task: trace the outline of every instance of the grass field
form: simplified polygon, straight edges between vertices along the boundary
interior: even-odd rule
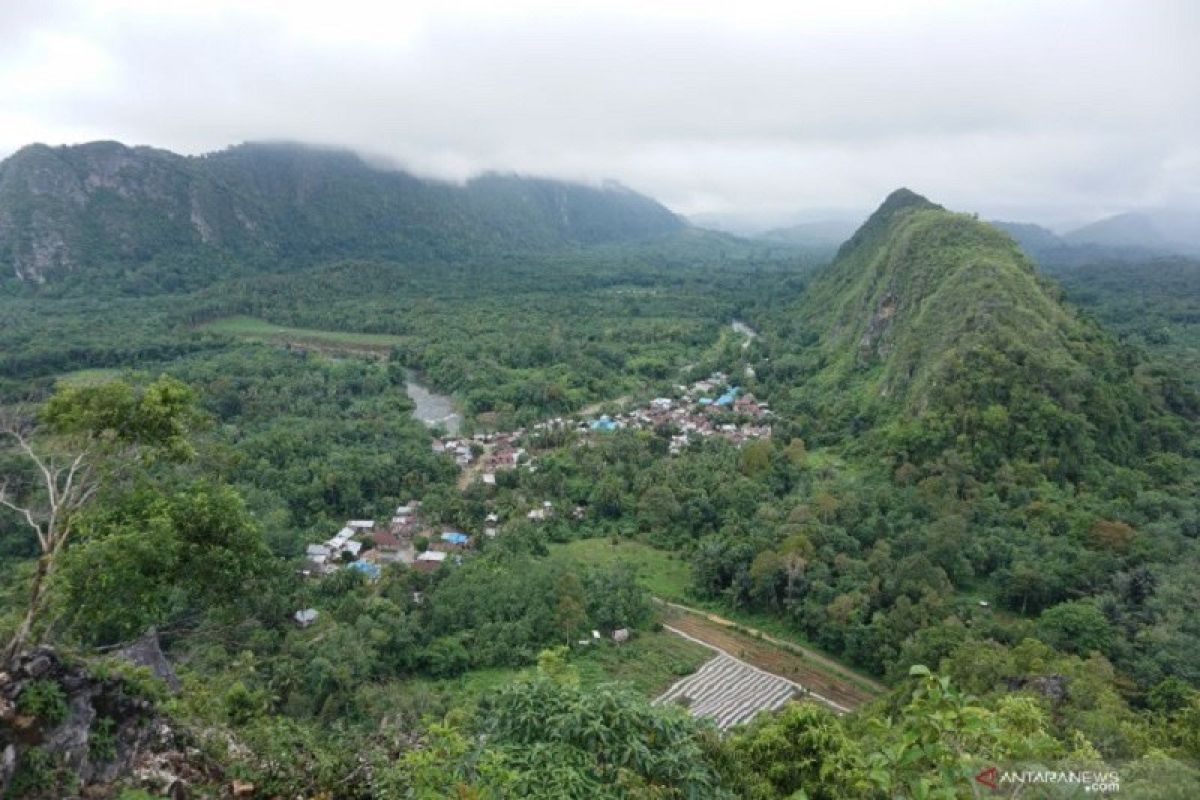
[[[360,353],[386,354],[405,341],[404,337],[384,334],[372,334],[287,327],[273,324],[257,318],[238,316],[218,320],[200,326],[199,330],[235,336],[254,341],[289,343],[333,351]]]
[[[586,648],[573,659],[579,670],[582,682],[587,685],[616,681],[630,685],[644,695],[656,697],[682,676],[692,673],[701,665],[713,657],[713,652],[709,649],[663,630],[653,632],[639,632],[631,640],[619,646],[606,642]]]
[[[636,566],[641,584],[653,595],[665,599],[680,602],[688,601],[687,592],[691,582],[691,567],[687,559],[633,540],[621,539],[615,545],[612,538],[604,537],[579,540],[564,544],[551,544],[551,557],[571,560],[584,565],[606,565],[620,561],[626,561]]]
[[[618,645],[606,640],[587,646],[573,649],[569,662],[578,670],[582,685],[589,686],[618,681],[649,697],[656,697],[681,677],[694,671],[714,655],[710,649],[681,638],[664,630],[637,632],[626,644]],[[433,690],[451,691],[456,695],[474,698],[512,681],[522,674],[534,671],[530,669],[496,668],[473,670],[453,679],[418,681]]]

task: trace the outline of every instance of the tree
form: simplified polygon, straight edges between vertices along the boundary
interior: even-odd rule
[[[736,773],[735,782],[741,784],[739,795],[755,799],[770,800],[803,796],[815,800],[833,800],[866,796],[868,788],[862,754],[854,740],[848,736],[839,718],[815,703],[789,704],[777,714],[760,714],[749,727],[733,733],[728,743]]]
[[[1108,652],[1114,642],[1114,632],[1111,624],[1100,609],[1091,601],[1081,600],[1059,604],[1045,611],[1038,620],[1038,632],[1041,639],[1057,649],[1085,655],[1093,651]]]
[[[199,483],[167,496],[153,487],[143,487],[105,503],[105,508],[81,513],[74,542],[61,559],[57,583],[65,601],[67,619],[84,640],[111,644],[141,632],[149,625],[163,625],[187,610],[221,607],[247,595],[247,585],[267,574],[276,563],[238,493],[232,487]]]
[[[9,422],[0,433],[14,441],[20,453],[35,469],[35,488],[32,497],[23,504],[17,501],[11,478],[6,475],[0,483],[0,504],[21,516],[27,525],[34,531],[39,546],[39,557],[31,585],[25,614],[4,651],[5,664],[22,650],[30,638],[45,603],[46,591],[58,557],[71,534],[73,517],[92,497],[98,486],[88,447],[74,454],[57,454],[47,450],[35,449],[30,434],[18,423]]]
[[[75,516],[97,492],[104,477],[114,477],[122,466],[134,463],[137,455],[157,450],[172,458],[185,458],[192,452],[185,433],[198,417],[192,392],[180,381],[165,376],[141,388],[121,381],[60,389],[41,409],[38,425],[11,416],[0,427],[0,434],[12,444],[33,475],[32,485],[18,491],[16,475],[0,477],[0,505],[18,514],[35,533],[40,555],[31,585],[25,615],[3,652],[8,660],[28,643],[46,603],[47,590],[59,558],[71,536]]]

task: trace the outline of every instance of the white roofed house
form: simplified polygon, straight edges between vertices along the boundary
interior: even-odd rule
[[[375,528],[375,522],[372,520],[352,520],[347,522],[347,528],[357,531],[364,530],[369,530]]]
[[[301,627],[307,627],[317,620],[319,614],[318,610],[311,608],[305,608],[295,612],[293,616],[294,621]]]

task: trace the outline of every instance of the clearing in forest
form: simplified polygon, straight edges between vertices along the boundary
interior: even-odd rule
[[[394,335],[332,331],[282,326],[252,317],[236,316],[217,320],[200,326],[200,330],[231,335],[248,340],[292,345],[323,352],[384,358],[394,349],[405,341],[405,337]]]
[[[769,638],[743,633],[724,620],[716,621],[703,614],[669,605],[664,625],[673,632],[704,644],[720,652],[773,675],[799,685],[809,697],[841,713],[854,710],[869,702],[883,691],[883,687],[865,678],[849,674],[848,670],[813,654],[782,646]]]

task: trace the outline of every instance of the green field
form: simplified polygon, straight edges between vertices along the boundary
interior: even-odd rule
[[[678,602],[688,602],[688,590],[691,584],[691,568],[687,558],[632,540],[603,537],[579,540],[569,543],[551,545],[551,557],[571,560],[579,564],[605,566],[622,560],[636,565],[640,582],[652,594],[657,597]]]
[[[637,631],[628,642],[618,645],[606,640],[589,646],[573,648],[569,662],[578,670],[582,685],[591,686],[612,682],[622,683],[649,697],[657,696],[681,677],[691,673],[715,654],[709,649],[665,631]],[[474,698],[500,687],[533,669],[488,668],[470,671],[456,678],[441,680],[419,679],[415,682],[434,690]],[[411,690],[413,684],[405,683],[405,691]]]
[[[357,352],[363,351],[385,353],[404,342],[404,337],[394,335],[322,330],[281,326],[253,317],[237,316],[214,321],[201,326],[199,330],[230,335],[254,341],[284,342],[342,351]]]

